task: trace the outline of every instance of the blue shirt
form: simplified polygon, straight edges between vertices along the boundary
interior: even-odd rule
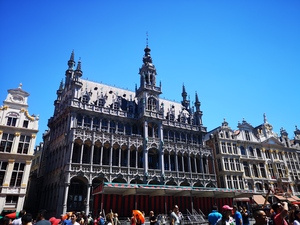
[[[240,222],[241,219],[242,221],[242,216],[240,212],[236,211],[234,215],[235,219],[235,224],[238,225],[242,225]]]
[[[208,216],[208,220],[209,224],[214,225],[215,225],[220,218],[222,218],[222,214],[220,213],[216,210],[212,210],[212,211]]]

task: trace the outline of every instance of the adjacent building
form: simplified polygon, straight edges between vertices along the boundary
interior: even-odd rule
[[[299,164],[300,158],[299,131],[297,127],[296,128],[294,140],[289,140],[287,132],[282,127],[279,135],[273,131],[273,127],[268,121],[264,113],[262,125],[254,127],[244,119],[238,123],[237,130],[232,130],[224,118],[222,125],[214,129],[206,134],[206,144],[213,149],[217,175],[217,179],[218,187],[232,189],[243,189],[252,190],[256,195],[260,195],[267,198],[269,201],[280,200],[299,201],[299,179],[300,171]],[[264,204],[260,200],[265,201],[264,198],[254,196],[254,201],[256,200],[258,204]]]
[[[38,129],[38,125],[39,117],[35,115],[31,115],[28,110],[28,104],[27,104],[29,93],[28,93],[22,89],[22,84],[17,89],[9,89],[7,97],[0,108],[0,138],[1,142],[0,147],[0,212],[19,211],[23,209],[27,188],[31,165],[31,158],[32,160]]]

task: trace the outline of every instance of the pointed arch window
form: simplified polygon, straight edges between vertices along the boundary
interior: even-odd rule
[[[149,169],[158,169],[159,167],[159,157],[158,150],[156,149],[150,149],[148,153],[148,161]]]
[[[148,102],[147,109],[150,111],[156,111],[157,102],[155,98],[151,97],[149,99],[148,97]]]
[[[166,170],[170,170],[169,165],[170,167],[169,162],[169,155],[167,151],[165,151],[164,154],[164,169]]]
[[[91,153],[92,143],[90,141],[86,141],[84,144],[83,153],[82,159],[82,163],[90,164],[88,163],[90,163]]]
[[[72,159],[72,163],[80,163],[81,151],[81,144],[80,144],[76,141],[73,146],[73,152]]]

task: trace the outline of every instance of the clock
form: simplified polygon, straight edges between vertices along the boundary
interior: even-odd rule
[[[18,95],[13,95],[12,97],[12,101],[15,102],[20,102],[20,103],[24,101],[24,98],[22,96]]]

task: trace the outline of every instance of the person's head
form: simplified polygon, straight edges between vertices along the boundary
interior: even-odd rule
[[[213,207],[212,205],[212,210],[216,210],[217,212],[218,208],[215,204]]]
[[[114,217],[118,217],[118,213],[114,213]]]
[[[25,210],[21,210],[19,213],[18,217],[22,218],[22,216],[26,214],[26,211]]]
[[[75,223],[78,217],[76,213],[72,213],[71,217],[70,215],[71,221],[73,223]]]
[[[237,205],[233,205],[233,207],[232,207],[234,212],[238,211],[238,206]]]
[[[175,205],[173,211],[175,212],[179,212],[179,208],[178,205]]]
[[[37,221],[44,220],[45,218],[45,216],[47,212],[45,209],[41,209],[43,210],[40,210],[37,217]]]
[[[112,222],[112,215],[113,214],[109,213],[107,214],[106,215],[106,221],[108,222]]]
[[[223,217],[228,218],[232,213],[233,208],[232,208],[228,205],[223,205],[222,209]]]
[[[153,216],[155,214],[153,213],[155,212],[151,211],[149,212],[150,216]]]
[[[30,213],[26,213],[21,217],[22,225],[25,225],[32,222],[32,215]]]
[[[272,208],[275,213],[280,213],[282,209],[282,207],[281,203],[277,202],[277,203],[272,204]]]
[[[257,209],[259,210],[254,211],[253,216],[256,222],[255,224],[258,225],[266,225],[268,220],[267,221],[267,216],[265,212],[261,209]]]
[[[294,212],[294,215],[295,219],[300,220],[300,210],[298,209],[297,208]]]

